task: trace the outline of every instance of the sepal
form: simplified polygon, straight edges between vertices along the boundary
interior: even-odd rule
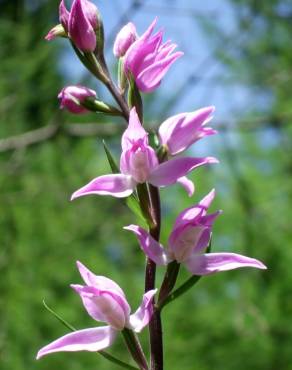
[[[128,98],[128,103],[130,110],[135,107],[140,121],[142,124],[143,120],[143,103],[140,92],[133,77],[131,73],[129,73],[128,79],[129,83]]]

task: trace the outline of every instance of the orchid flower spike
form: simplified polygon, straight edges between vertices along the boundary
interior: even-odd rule
[[[162,43],[163,31],[160,31],[153,35],[152,34],[157,21],[156,18],[143,35],[136,40],[129,48],[126,53],[124,59],[124,69],[126,74],[131,73],[139,89],[143,92],[148,93],[154,91],[160,84],[162,79],[170,67],[177,59],[184,54],[181,52],[172,53],[177,46],[169,40],[168,42]]]
[[[94,51],[96,47],[96,32],[100,25],[99,18],[99,13],[97,7],[91,1],[87,0],[74,0],[71,7],[70,11],[67,10],[64,0],[61,0],[59,7],[59,19],[63,29],[69,36],[73,42],[81,51],[90,52]],[[46,37],[47,40],[51,40],[57,36],[56,31],[56,27],[54,27],[48,34]]]
[[[96,93],[95,91],[85,87],[81,86],[68,86],[64,88],[63,88],[59,94],[58,97],[60,100],[60,105],[61,109],[66,109],[72,113],[79,114],[88,112],[88,111],[82,104],[86,99],[91,98],[96,98]]]
[[[194,275],[206,275],[218,272],[236,269],[243,267],[252,267],[266,270],[266,266],[258,260],[234,253],[205,253],[210,242],[212,226],[217,216],[221,213],[220,211],[207,215],[207,211],[215,195],[215,191],[213,190],[195,206],[186,209],[177,217],[172,231],[168,240],[168,249],[166,249],[158,242],[144,229],[136,225],[131,225],[124,228],[133,232],[138,238],[141,248],[148,257],[158,265],[166,265],[174,260],[185,265],[186,268]]]
[[[93,352],[100,351],[110,346],[116,338],[117,333],[125,328],[127,328],[136,332],[141,332],[144,327],[148,325],[153,313],[153,306],[152,301],[157,289],[149,291],[143,295],[141,304],[135,313],[130,315],[131,310],[123,291],[115,282],[105,277],[95,275],[81,263],[77,261],[77,267],[86,285],[70,285],[79,295],[87,312],[94,320],[105,322],[109,325],[79,330],[66,335],[56,340],[39,350],[37,355],[37,359],[54,352],[64,352],[87,351]]]
[[[196,158],[189,157],[172,159],[161,164],[159,164],[155,151],[149,146],[147,133],[142,126],[134,107],[130,113],[129,124],[122,137],[122,152],[120,162],[120,174],[113,174],[101,176],[96,178],[73,194],[70,200],[83,196],[92,194],[103,195],[109,195],[120,198],[130,196],[137,185],[146,182],[158,187],[162,187],[170,185],[182,180],[185,175],[197,167],[210,163],[218,163],[218,160],[212,157]]]
[[[211,106],[199,109],[193,112],[183,113],[170,117],[160,125],[158,132],[161,145],[164,146],[169,155],[176,155],[184,151],[197,141],[206,136],[215,134],[218,132],[208,127],[203,127],[213,118],[210,116],[214,111],[216,107]]]

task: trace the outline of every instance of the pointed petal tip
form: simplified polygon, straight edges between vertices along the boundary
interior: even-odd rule
[[[87,194],[85,194],[79,193],[79,190],[75,191],[72,195],[71,194],[70,201],[72,201],[76,199],[85,195]]]
[[[221,162],[216,158],[214,157],[206,157],[206,162],[210,164],[217,164]]]
[[[215,197],[216,193],[216,191],[214,187],[210,192],[209,195],[212,195],[210,196]]]
[[[258,268],[263,270],[267,270],[268,268],[265,264],[258,260],[254,260],[257,261],[258,265]]]
[[[81,286],[77,284],[70,284],[70,286],[69,284],[70,288],[72,288],[75,292],[79,294],[81,291]]]
[[[53,38],[50,32],[43,38],[47,41],[51,41]]]
[[[78,260],[77,259],[76,264],[77,268],[80,269],[81,268],[85,266]]]
[[[122,227],[124,228],[123,229],[130,231],[137,232],[138,232],[138,226],[133,224],[130,225]]]

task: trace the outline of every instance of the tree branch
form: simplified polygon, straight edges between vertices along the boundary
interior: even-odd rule
[[[61,125],[58,123],[54,123],[38,129],[34,130],[18,135],[13,136],[6,138],[0,140],[0,152],[5,152],[13,150],[17,150],[33,145],[42,143],[52,139],[59,134],[74,137],[102,136],[110,136],[119,132],[121,128],[117,124],[107,123],[102,123],[97,124],[93,123],[81,124],[69,124]]]

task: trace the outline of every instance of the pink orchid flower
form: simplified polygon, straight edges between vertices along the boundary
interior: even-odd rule
[[[209,127],[203,127],[213,118],[210,116],[214,111],[216,107],[211,106],[199,109],[193,112],[182,113],[171,117],[164,121],[160,126],[158,132],[160,143],[165,149],[168,155],[174,156],[184,151],[197,141],[208,135],[212,135],[218,132]],[[195,188],[194,183],[186,177],[182,177],[178,181],[185,189],[190,197],[193,195]]]
[[[80,50],[88,52],[95,50],[96,46],[96,34],[95,32],[98,27],[99,23],[98,16],[98,10],[96,6],[91,1],[85,0],[74,0],[72,4],[70,12],[67,9],[64,0],[61,0],[59,7],[59,19],[66,32],[68,32],[70,37],[74,43]],[[47,40],[51,40],[57,36],[52,28],[46,37]]]
[[[151,35],[156,24],[156,18],[143,35],[134,42],[127,51],[124,58],[124,69],[126,74],[131,72],[139,89],[143,92],[148,93],[156,89],[160,84],[162,79],[170,67],[177,59],[184,54],[181,52],[172,53],[177,46],[169,40],[168,42],[162,43],[163,31],[160,31],[153,35]]]
[[[135,108],[133,108],[130,113],[129,124],[122,137],[122,153],[120,161],[120,174],[113,174],[101,176],[96,178],[73,194],[71,198],[72,200],[79,197],[91,194],[104,195],[109,195],[120,198],[130,196],[138,184],[147,182],[158,187],[164,187],[175,183],[189,172],[198,167],[210,163],[218,163],[218,160],[212,157],[198,158],[187,157],[183,158],[176,158],[159,164],[155,151],[148,145],[148,135],[142,126],[137,115]]]
[[[144,229],[136,225],[131,225],[124,228],[133,232],[137,237],[141,247],[145,254],[158,265],[166,265],[174,260],[185,265],[186,268],[194,275],[206,275],[218,272],[236,269],[243,267],[252,267],[266,270],[266,266],[258,260],[234,253],[205,253],[210,241],[213,222],[220,213],[220,211],[207,215],[207,211],[215,195],[215,191],[213,190],[195,206],[186,209],[177,217],[172,231],[168,240],[168,249],[166,249],[159,243]]]
[[[153,313],[153,309],[152,300],[157,290],[151,290],[143,295],[142,303],[134,314],[130,315],[131,310],[123,291],[114,281],[105,277],[95,275],[81,263],[77,262],[78,269],[86,285],[70,285],[79,295],[88,314],[95,320],[105,322],[109,325],[79,330],[66,335],[56,340],[39,350],[37,355],[37,359],[54,352],[63,352],[86,351],[94,352],[102,350],[110,346],[116,338],[117,333],[125,328],[128,328],[136,332],[141,332],[144,327],[148,325]]]
[[[160,125],[158,133],[161,145],[165,146],[170,155],[176,155],[187,149],[196,142],[206,136],[212,135],[218,132],[208,127],[204,127],[212,118],[210,115],[214,112],[215,108],[214,106],[209,106],[197,110],[193,112],[182,113],[171,117],[166,120]]]

